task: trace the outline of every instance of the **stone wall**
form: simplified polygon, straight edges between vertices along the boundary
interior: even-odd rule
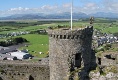
[[[91,44],[93,31],[93,27],[86,27],[86,28],[75,30],[50,30],[48,31],[49,37],[49,62],[50,72],[51,70],[50,75],[50,80],[69,80],[70,74],[77,66],[77,68],[79,67],[83,67],[85,71],[89,70],[90,69],[91,61]],[[78,58],[76,61],[76,57]]]
[[[49,66],[47,65],[42,65],[38,62],[32,63],[34,62],[22,61],[0,61],[0,80],[49,80]]]

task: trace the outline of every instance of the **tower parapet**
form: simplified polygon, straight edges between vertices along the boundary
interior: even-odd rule
[[[93,27],[90,26],[90,27],[89,26],[85,28],[81,28],[76,30],[67,30],[67,29],[50,30],[48,31],[49,37],[52,37],[56,39],[78,39],[82,37],[82,35],[83,35],[83,37],[87,36],[87,35],[91,35],[93,33],[93,30],[92,30]],[[84,35],[83,34],[84,34]]]
[[[85,67],[83,68],[89,69],[91,61],[91,45],[92,41],[93,27],[91,26],[89,26],[85,28],[81,28],[76,30],[57,29],[59,30],[50,30],[48,31],[49,37],[49,62],[50,72],[51,70],[50,75],[50,80],[67,80],[65,79],[69,80],[69,73],[75,69],[76,68]]]

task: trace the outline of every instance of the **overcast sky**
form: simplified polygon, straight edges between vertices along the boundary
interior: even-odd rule
[[[55,13],[70,12],[71,0],[0,0],[0,16],[6,16],[14,14],[19,14],[34,13],[43,13],[47,14],[51,13]],[[118,13],[118,0],[72,0],[74,1],[73,6],[74,4],[74,12],[82,12],[87,14],[99,12],[111,12]]]

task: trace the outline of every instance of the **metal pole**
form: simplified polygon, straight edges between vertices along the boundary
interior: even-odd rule
[[[73,21],[72,20],[73,16],[72,18],[73,10],[73,0],[72,0],[71,7],[71,31],[72,29],[72,23]]]

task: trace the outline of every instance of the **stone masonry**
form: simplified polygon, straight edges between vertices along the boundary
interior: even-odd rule
[[[42,65],[38,62],[32,63],[33,62],[21,61],[0,61],[0,80],[49,80],[49,75],[50,77],[49,72],[49,66],[47,65]]]
[[[92,41],[93,27],[91,26],[88,27],[76,30],[68,30],[64,29],[50,30],[48,31],[49,37],[49,59],[50,75],[50,80],[74,80],[70,78],[70,73],[76,69],[74,68],[78,68],[83,67],[83,69],[82,73],[86,73],[90,70],[91,66],[91,61],[92,63],[91,59],[92,55],[91,54],[91,45]],[[86,74],[82,75],[81,74],[81,72],[80,75],[82,76],[83,76]]]

